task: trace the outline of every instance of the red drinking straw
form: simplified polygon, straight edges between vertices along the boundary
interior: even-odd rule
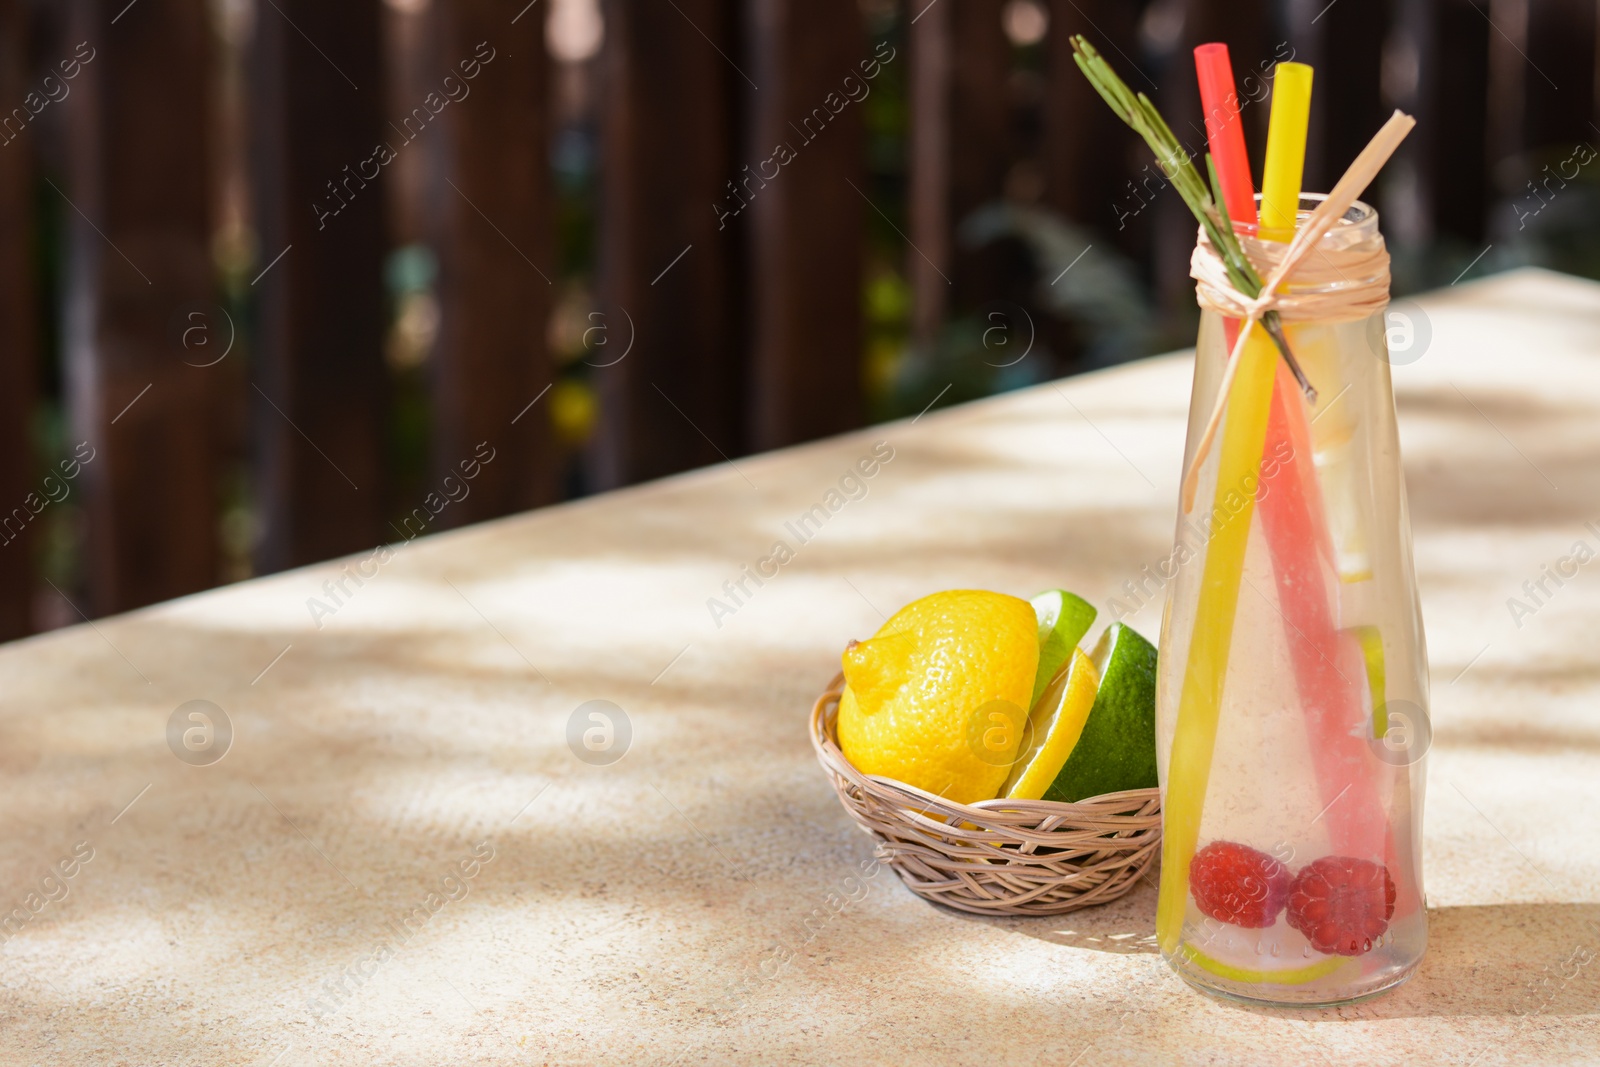
[[[1362,658],[1351,636],[1339,631],[1329,583],[1336,571],[1313,460],[1310,430],[1295,382],[1280,363],[1274,388],[1264,453],[1281,457],[1287,444],[1291,459],[1263,469],[1258,495],[1258,513],[1272,561],[1297,688],[1304,706],[1313,761],[1332,847],[1343,854],[1372,860],[1390,851],[1387,822],[1373,776],[1374,758],[1364,739],[1369,733],[1358,687],[1366,681]],[[1194,55],[1210,150],[1231,221],[1253,224],[1259,220],[1227,45],[1211,42],[1195,48]],[[1224,323],[1230,351],[1240,326],[1235,320]],[[1375,707],[1384,695],[1373,693]]]
[[[1257,218],[1254,191],[1240,116],[1241,110],[1237,95],[1227,46],[1222,43],[1207,43],[1194,48],[1194,54],[1209,148],[1218,173],[1227,210],[1233,223],[1256,224]]]

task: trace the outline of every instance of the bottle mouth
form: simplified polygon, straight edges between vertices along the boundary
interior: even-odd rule
[[[1378,236],[1378,211],[1367,203],[1359,200],[1353,202],[1343,215],[1318,243],[1319,248],[1342,249],[1355,246]],[[1301,193],[1297,213],[1297,228],[1305,223],[1309,217],[1328,197],[1323,193]],[[1259,225],[1254,223],[1234,222],[1234,231],[1242,237],[1258,238]],[[1255,199],[1259,215],[1262,194],[1256,192]]]
[[[1342,216],[1299,261],[1278,292],[1287,299],[1277,307],[1284,321],[1343,321],[1348,318],[1364,318],[1389,300],[1390,262],[1378,224],[1378,212],[1365,202],[1354,201]],[[1226,279],[1221,262],[1202,229],[1191,264],[1191,275],[1198,280],[1197,294],[1201,307],[1236,319],[1242,312],[1231,282]],[[1261,240],[1256,224],[1235,225],[1242,249],[1263,279],[1269,278],[1289,250],[1289,243]],[[1297,229],[1327,199],[1326,194],[1310,193],[1300,195]]]

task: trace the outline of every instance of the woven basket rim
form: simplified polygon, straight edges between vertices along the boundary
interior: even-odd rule
[[[846,759],[836,737],[837,706],[845,683],[841,673],[813,705],[809,726],[814,750],[846,813],[877,842],[876,853],[913,893],[933,903],[974,915],[1054,916],[1116,899],[1132,888],[1154,860],[1161,846],[1160,792],[1155,788],[1121,791],[1070,803],[995,799],[965,805],[890,778],[863,774]]]
[[[1014,821],[1019,827],[1034,825],[1050,818],[1062,825],[1082,825],[1102,822],[1109,816],[1140,811],[1152,797],[1159,801],[1159,788],[1143,788],[1098,795],[1075,802],[994,798],[969,804],[953,801],[890,777],[863,774],[844,755],[836,737],[836,712],[829,714],[830,705],[835,708],[845,686],[842,672],[835,675],[813,706],[810,718],[810,736],[816,756],[826,769],[861,789],[878,795],[899,794],[911,817],[928,820],[929,828],[949,832],[950,823],[928,819],[920,810],[937,809],[952,819],[981,820],[986,823]]]

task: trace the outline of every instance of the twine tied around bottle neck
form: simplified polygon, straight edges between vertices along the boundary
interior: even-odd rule
[[[1188,514],[1193,507],[1201,471],[1221,422],[1248,336],[1268,311],[1277,310],[1282,318],[1293,321],[1292,312],[1311,311],[1303,318],[1332,321],[1325,310],[1337,310],[1341,304],[1321,304],[1322,300],[1337,299],[1333,293],[1284,293],[1279,290],[1363,192],[1416,123],[1414,119],[1397,109],[1352,163],[1327,196],[1297,230],[1290,244],[1261,251],[1275,260],[1257,297],[1249,297],[1235,289],[1203,236],[1191,262],[1192,272],[1205,256],[1204,277],[1197,272],[1197,301],[1241,322],[1208,422],[1184,477],[1181,492],[1182,513]],[[1381,281],[1350,286],[1348,318],[1360,318],[1383,308],[1388,298],[1388,256],[1379,242],[1377,254],[1382,256],[1383,270],[1352,272],[1349,278],[1363,280],[1373,273],[1381,275]],[[1324,257],[1307,262],[1304,275],[1296,274],[1296,281],[1326,269],[1345,270],[1345,264]],[[1371,310],[1358,314],[1353,310],[1372,300]],[[1255,249],[1246,248],[1253,262],[1267,262],[1256,258]],[[1211,275],[1211,262],[1215,263],[1219,276]]]
[[[1309,245],[1293,265],[1283,292],[1264,287],[1262,295],[1249,299],[1232,286],[1223,261],[1201,227],[1191,259],[1191,275],[1196,281],[1196,299],[1200,307],[1232,319],[1258,318],[1268,310],[1277,310],[1284,322],[1334,322],[1362,320],[1382,311],[1389,301],[1390,259],[1381,236],[1376,234],[1343,248],[1328,247],[1327,243]],[[1276,276],[1293,246],[1241,234],[1238,238],[1244,253],[1263,277]]]

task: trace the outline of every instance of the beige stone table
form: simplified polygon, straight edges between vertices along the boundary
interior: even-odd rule
[[[1425,847],[1432,947],[1415,979],[1386,997],[1339,1011],[1260,1011],[1206,1000],[1167,971],[1152,945],[1154,890],[1056,920],[985,920],[939,910],[909,895],[887,870],[858,882],[871,842],[847,819],[814,762],[803,724],[811,698],[836,669],[838,649],[908,599],[942,587],[1075,588],[1101,603],[1170,547],[1190,357],[1168,356],[401,546],[390,558],[346,562],[361,584],[333,563],[259,580],[0,648],[0,910],[23,909],[0,936],[0,1062],[7,1064],[1004,1064],[1491,1064],[1600,1061],[1600,562],[1590,563],[1516,621],[1506,602],[1578,541],[1600,544],[1600,286],[1530,270],[1422,298],[1415,361],[1394,368],[1435,694]],[[191,700],[211,701],[232,723],[231,750],[210,766],[181,762],[167,740],[169,718]],[[581,761],[567,740],[574,711],[597,699],[623,709],[631,739],[612,765]],[[886,459],[802,545],[790,528],[875,447]],[[795,557],[736,604],[725,590],[783,538]],[[182,712],[176,750],[201,764],[221,741]],[[1131,621],[1153,635],[1161,608],[1150,604]]]

